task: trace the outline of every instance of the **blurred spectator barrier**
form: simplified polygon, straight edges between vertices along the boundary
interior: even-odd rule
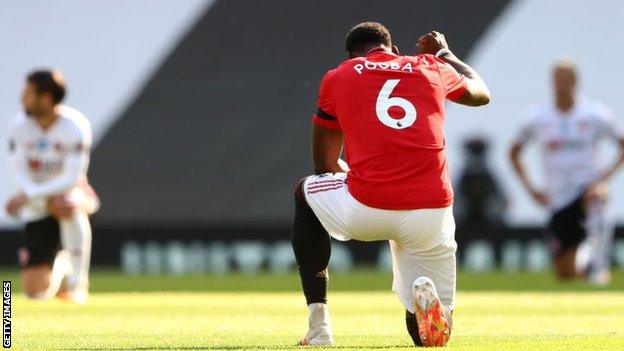
[[[195,241],[185,244],[179,241],[171,241],[160,244],[150,240],[143,244],[133,241],[128,241],[121,246],[121,270],[128,275],[146,274],[151,275],[166,274],[175,275],[210,274],[224,274],[234,271],[252,275],[265,270],[275,274],[283,274],[295,271],[296,265],[289,241],[283,241],[267,244],[257,241],[236,241],[229,244],[220,241],[212,242]],[[459,268],[474,272],[485,272],[499,268],[508,271],[526,270],[531,271],[541,271],[549,269],[551,264],[548,248],[544,241],[535,239],[523,244],[515,239],[504,243],[500,252],[500,262],[497,262],[495,247],[487,241],[481,240],[469,243],[461,256]],[[330,270],[336,272],[348,272],[356,267],[353,253],[347,243],[333,242]],[[385,243],[377,246],[377,254],[374,261],[367,263],[383,271],[392,271],[392,264],[389,245]],[[624,239],[619,239],[615,245],[614,256],[616,264],[624,268]]]
[[[224,274],[231,272],[254,274],[261,271],[283,274],[295,271],[296,266],[289,238],[289,228],[262,228],[258,227],[210,230],[199,228],[146,228],[130,230],[95,226],[92,259],[93,266],[120,267],[127,275],[179,275]],[[505,228],[458,226],[456,237],[459,247],[457,253],[459,268],[475,272],[484,272],[494,269],[509,271],[541,271],[550,268],[551,260],[549,249],[541,228]],[[374,267],[387,272],[393,270],[388,242],[346,242],[332,241],[332,256],[329,268],[335,272],[343,272],[365,266]],[[16,267],[16,251],[23,238],[16,232],[0,232],[0,265]],[[613,248],[613,261],[615,265],[624,268],[624,232],[620,227]]]

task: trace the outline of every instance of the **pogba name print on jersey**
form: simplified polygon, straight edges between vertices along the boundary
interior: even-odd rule
[[[365,70],[375,70],[379,69],[386,70],[388,69],[393,70],[406,71],[412,73],[413,71],[411,62],[406,63],[402,65],[398,62],[372,62],[367,60],[362,65],[361,63],[354,65],[353,69],[360,75]]]

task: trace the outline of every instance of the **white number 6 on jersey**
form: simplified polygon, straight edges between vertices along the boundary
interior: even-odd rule
[[[385,82],[380,91],[376,101],[376,113],[379,120],[385,125],[394,129],[403,129],[413,125],[417,117],[417,113],[413,104],[406,99],[399,97],[390,97],[390,95],[396,86],[400,81],[400,79],[390,79]],[[393,106],[397,106],[403,109],[405,113],[404,117],[400,119],[392,118],[387,111]]]

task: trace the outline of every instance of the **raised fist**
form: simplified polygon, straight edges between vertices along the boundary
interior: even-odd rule
[[[419,54],[431,54],[435,55],[440,49],[448,49],[448,45],[445,38],[443,34],[436,31],[432,31],[424,35],[419,38],[416,46],[418,50]]]

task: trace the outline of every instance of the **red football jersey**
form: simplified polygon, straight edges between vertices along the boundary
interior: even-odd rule
[[[458,99],[466,89],[466,79],[447,63],[433,55],[398,56],[378,48],[370,51],[367,56],[348,60],[326,74],[321,83],[318,101],[318,110],[312,120],[321,126],[342,130],[344,135],[346,160],[350,168],[347,177],[350,193],[360,202],[374,208],[398,210],[445,207],[453,203],[453,195],[445,152],[444,123],[445,99]]]

